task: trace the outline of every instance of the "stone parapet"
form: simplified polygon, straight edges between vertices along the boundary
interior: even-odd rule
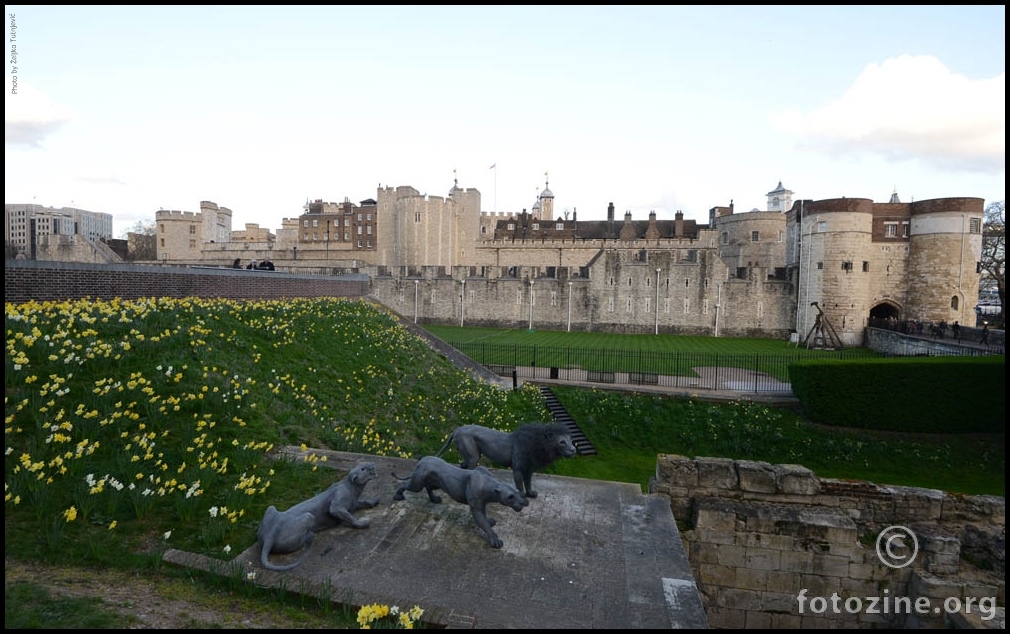
[[[925,628],[966,627],[980,623],[978,600],[985,600],[984,627],[990,627],[992,608],[1003,604],[1005,592],[1005,499],[997,496],[967,496],[914,487],[879,486],[871,482],[820,478],[803,466],[719,458],[660,455],[649,491],[669,497],[712,628],[775,628],[870,627]],[[897,525],[908,528],[916,538],[913,564],[903,568],[890,567],[881,560],[876,539],[882,530]],[[914,607],[916,600],[929,602],[931,612],[818,609],[825,605],[809,599],[834,597],[853,606],[856,599],[867,605],[873,596]],[[936,612],[932,608],[953,605],[955,600],[963,604],[975,600],[975,614]],[[968,576],[965,557],[993,572],[989,576],[973,567]],[[893,545],[899,555],[912,554],[912,545],[899,542]]]

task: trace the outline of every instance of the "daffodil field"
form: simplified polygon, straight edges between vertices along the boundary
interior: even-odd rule
[[[339,298],[260,301],[154,298],[131,301],[76,301],[6,305],[5,398],[5,489],[6,549],[23,557],[121,565],[152,560],[168,546],[224,557],[255,542],[255,532],[267,504],[284,507],[332,484],[335,473],[314,463],[270,459],[271,451],[286,444],[404,457],[435,453],[453,427],[469,422],[503,429],[548,416],[537,389],[504,390],[478,382],[457,369],[396,322],[394,316],[366,302]]]

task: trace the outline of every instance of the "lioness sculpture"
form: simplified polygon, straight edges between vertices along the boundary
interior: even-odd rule
[[[484,467],[469,470],[454,466],[437,457],[422,457],[409,477],[393,476],[402,482],[393,496],[393,500],[405,500],[404,491],[419,492],[424,489],[432,503],[440,503],[443,499],[434,492],[440,489],[457,502],[468,505],[475,522],[484,533],[491,547],[497,549],[504,544],[492,528],[497,521],[487,516],[486,507],[488,503],[498,503],[509,507],[518,512],[528,505],[526,498],[513,486],[498,480]]]
[[[344,523],[355,528],[366,528],[371,524],[368,518],[359,519],[352,514],[356,510],[374,507],[380,503],[378,497],[364,499],[360,497],[367,483],[377,477],[374,463],[366,462],[358,464],[343,478],[324,491],[282,512],[272,505],[267,508],[257,532],[257,539],[261,547],[261,562],[264,568],[276,571],[290,570],[301,564],[307,555],[315,533]],[[284,565],[273,564],[267,559],[271,553],[285,554],[294,552],[301,548],[305,549],[297,561]]]
[[[526,423],[510,433],[475,425],[464,425],[457,428],[450,434],[436,456],[441,456],[453,441],[462,459],[461,468],[474,469],[483,455],[496,464],[512,469],[516,488],[526,496],[534,499],[539,494],[530,486],[533,472],[547,467],[561,457],[573,457],[576,452],[570,433],[564,424]]]

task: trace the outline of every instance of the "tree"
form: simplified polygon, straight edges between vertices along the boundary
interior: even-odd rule
[[[142,220],[137,220],[135,224],[125,230],[121,236],[121,238],[128,239],[131,233],[140,235],[151,236],[156,236],[156,225],[155,221],[151,220],[146,221]]]
[[[138,220],[135,224],[126,230],[125,237],[128,242],[128,260],[155,260],[157,257],[156,233],[156,223],[152,220],[148,221]]]
[[[984,216],[981,257],[979,265],[981,275],[980,288],[994,288],[998,295],[1000,306],[1000,311],[997,319],[1000,324],[1004,323],[1005,315],[1005,200],[991,202],[985,209]]]

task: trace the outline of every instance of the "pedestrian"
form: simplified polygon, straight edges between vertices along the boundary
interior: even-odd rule
[[[242,267],[241,262],[241,258],[236,258],[233,262],[232,268],[237,269],[241,269]]]
[[[248,270],[254,270],[257,268],[257,264],[255,260],[250,260],[250,262],[244,267]]]
[[[952,333],[955,341],[959,341],[960,331],[960,326],[959,321],[956,320],[953,324],[951,330],[952,328]]]
[[[266,258],[259,263],[258,268],[261,270],[266,270],[273,271],[275,270],[275,266],[269,258]]]
[[[980,344],[987,344],[988,342],[989,330],[987,321],[983,321],[983,328],[980,340],[979,341]]]

